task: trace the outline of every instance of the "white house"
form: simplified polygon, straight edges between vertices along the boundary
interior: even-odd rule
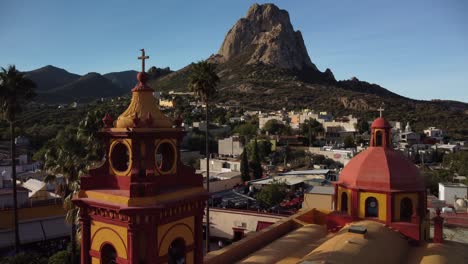
[[[443,200],[448,204],[452,205],[455,201],[455,197],[459,198],[463,198],[467,197],[468,186],[464,184],[460,183],[439,183],[439,200]]]
[[[210,164],[209,167],[211,172],[224,172],[235,171],[239,172],[240,170],[240,160],[234,159],[213,159],[213,158],[209,160]],[[206,158],[202,158],[204,159],[200,159],[200,170],[202,171],[206,171]]]
[[[237,136],[233,136],[231,137],[218,140],[218,154],[222,156],[228,156],[237,157],[241,155],[243,151],[244,147],[239,137]]]
[[[435,139],[440,140],[443,138],[444,134],[442,130],[435,127],[430,127],[426,129],[425,128],[424,132],[427,137],[430,137]]]

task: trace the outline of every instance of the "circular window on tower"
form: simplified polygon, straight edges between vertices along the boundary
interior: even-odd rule
[[[176,149],[175,145],[169,140],[162,140],[156,142],[155,158],[155,162],[156,166],[161,173],[164,174],[173,173],[175,172],[177,156]]]
[[[131,166],[130,153],[130,149],[126,142],[122,141],[115,141],[111,146],[110,156],[110,160],[111,166],[114,171],[115,174],[120,176],[125,175],[129,172]]]

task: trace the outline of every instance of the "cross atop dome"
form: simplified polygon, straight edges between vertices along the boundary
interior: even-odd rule
[[[383,111],[385,110],[382,106],[376,110],[380,111],[379,112],[380,118],[384,117],[383,116]]]
[[[137,58],[140,60],[142,60],[142,71],[140,72],[145,72],[145,60],[150,58],[148,57],[150,56],[146,56],[145,54],[145,50],[144,49],[140,49],[140,50],[142,54],[140,57]]]

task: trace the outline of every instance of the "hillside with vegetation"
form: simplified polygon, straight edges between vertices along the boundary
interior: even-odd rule
[[[323,73],[310,61],[299,31],[294,31],[286,11],[271,4],[259,5],[255,4],[249,10],[245,18],[240,19],[227,34],[218,54],[212,55],[208,60],[217,65],[217,71],[221,81],[218,87],[219,92],[216,101],[221,104],[251,110],[279,110],[284,108],[288,110],[313,109],[317,111],[328,111],[337,116],[350,114],[367,119],[375,118],[377,114],[376,109],[383,105],[386,110],[384,115],[390,120],[409,121],[414,129],[421,131],[428,126],[435,126],[447,131],[456,138],[468,138],[468,104],[462,102],[434,100],[430,101],[416,100],[401,96],[383,87],[353,78],[349,80],[335,80],[331,69],[326,69]],[[190,75],[190,64],[182,69],[157,80],[152,81],[151,86],[158,91],[187,91],[188,76]]]

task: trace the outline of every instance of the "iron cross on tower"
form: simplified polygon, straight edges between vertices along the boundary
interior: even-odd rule
[[[384,110],[384,108],[382,106],[378,109],[376,110],[378,110],[380,114],[380,118],[382,118],[382,114]]]
[[[145,59],[149,59],[149,56],[145,56],[145,50],[143,49],[141,49],[142,54],[139,58],[138,56],[138,59],[142,60],[142,72],[145,72]]]

